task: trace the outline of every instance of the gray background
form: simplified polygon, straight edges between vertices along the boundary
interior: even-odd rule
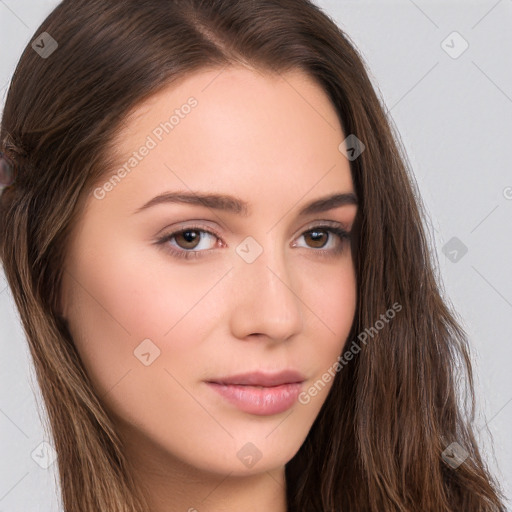
[[[405,147],[428,212],[431,232],[446,294],[454,305],[470,338],[477,380],[478,416],[476,422],[478,438],[489,466],[503,485],[509,500],[512,495],[512,380],[511,376],[512,258],[512,175],[510,163],[510,148],[512,138],[512,0],[451,1],[435,2],[423,0],[377,1],[316,0],[359,48]],[[59,511],[56,488],[56,463],[45,469],[35,462],[41,442],[46,441],[44,409],[28,355],[28,348],[10,292],[0,271],[0,442],[2,457],[0,461],[0,512]],[[38,26],[58,2],[49,0],[0,0],[0,106],[4,103],[9,80],[23,49],[31,41]],[[459,55],[466,40],[469,47]]]

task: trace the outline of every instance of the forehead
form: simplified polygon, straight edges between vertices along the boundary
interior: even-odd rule
[[[277,201],[286,189],[298,200],[305,190],[322,181],[323,191],[332,188],[347,191],[351,189],[350,165],[338,148],[344,137],[335,109],[326,93],[311,77],[298,69],[280,74],[235,67],[198,71],[164,88],[142,103],[128,115],[114,140],[117,167],[110,169],[111,174],[122,166],[126,169],[123,190],[139,196],[170,189],[216,189],[220,191],[237,188],[243,197],[244,192],[274,194]]]
[[[162,89],[134,109],[126,118],[115,139],[116,148],[126,155],[133,151],[133,147],[150,135],[158,145],[175,146],[188,140],[183,152],[193,147],[197,148],[240,151],[240,141],[247,152],[253,150],[259,140],[265,139],[265,147],[258,147],[258,154],[278,153],[285,155],[299,149],[305,150],[324,141],[324,146],[338,141],[342,135],[340,124],[333,105],[325,92],[311,77],[301,70],[294,70],[279,74],[237,67],[222,69],[212,69],[195,72]]]
[[[128,113],[125,119],[123,135],[129,135],[135,127],[133,123],[139,123],[143,118],[147,119],[151,112],[167,118],[166,114],[170,115],[192,96],[198,100],[205,117],[209,114],[219,114],[219,109],[230,107],[230,114],[242,111],[253,116],[258,115],[269,120],[270,112],[283,113],[291,110],[307,118],[306,110],[309,110],[310,118],[313,113],[328,126],[335,130],[338,126],[338,120],[333,105],[325,91],[317,81],[303,70],[293,69],[283,72],[255,69],[232,65],[224,68],[206,68],[188,74],[177,79],[140,103]]]

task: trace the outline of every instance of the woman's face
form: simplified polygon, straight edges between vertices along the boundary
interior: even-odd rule
[[[62,312],[93,385],[114,419],[132,457],[142,467],[183,464],[205,471],[243,475],[282,467],[300,449],[333,383],[328,374],[346,342],[355,313],[356,285],[350,242],[336,233],[337,228],[350,231],[358,207],[350,201],[315,203],[332,195],[354,193],[349,162],[338,148],[344,137],[335,110],[321,88],[299,71],[273,76],[241,68],[198,72],[154,95],[128,117],[116,139],[119,164],[95,188],[71,240],[64,271]],[[260,371],[249,381],[235,376]],[[222,386],[231,377],[234,384]]]

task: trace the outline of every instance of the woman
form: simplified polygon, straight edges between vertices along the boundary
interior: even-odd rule
[[[421,204],[387,120],[358,53],[338,27],[307,0],[167,0],[64,0],[47,18],[22,56],[8,93],[1,126],[4,184],[0,233],[2,262],[25,328],[51,425],[58,460],[64,510],[73,511],[271,510],[276,511],[504,511],[501,493],[481,458],[469,417],[459,404],[455,382],[458,368],[464,368],[473,408],[472,373],[465,334],[440,296],[422,223]]]

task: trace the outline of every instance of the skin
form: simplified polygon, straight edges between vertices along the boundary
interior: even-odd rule
[[[125,452],[137,480],[147,489],[152,511],[286,511],[284,465],[297,453],[327,396],[332,380],[305,405],[297,402],[286,412],[263,416],[240,411],[206,385],[205,380],[247,371],[297,369],[307,378],[302,389],[309,389],[333,364],[345,345],[355,313],[356,283],[350,243],[325,230],[321,239],[311,238],[311,230],[328,220],[350,230],[358,207],[350,204],[300,218],[297,211],[310,201],[337,192],[354,192],[348,159],[337,148],[345,138],[332,103],[320,87],[299,70],[277,76],[237,66],[222,70],[201,70],[144,101],[127,119],[116,138],[115,151],[122,166],[160,123],[193,95],[199,103],[102,200],[91,196],[70,241],[64,272],[62,311],[94,387],[112,417],[126,447]],[[165,191],[189,191],[231,194],[250,203],[250,216],[188,204],[161,204],[133,213],[145,203]],[[200,239],[193,243],[178,236],[158,246],[157,239],[195,224],[220,236],[193,231]],[[160,355],[147,367],[133,353],[146,338],[160,349]],[[235,250],[250,235],[264,251],[249,264]],[[262,458],[249,468],[236,455],[249,441],[258,448]],[[172,256],[171,251],[203,250],[201,257],[186,259]]]

